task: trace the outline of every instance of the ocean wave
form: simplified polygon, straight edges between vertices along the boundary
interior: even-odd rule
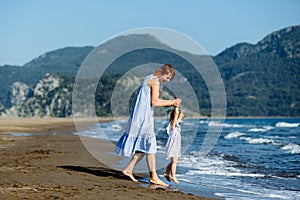
[[[261,128],[252,128],[247,131],[251,132],[266,132],[272,129],[274,129],[274,127],[270,126],[265,126]]]
[[[118,124],[113,124],[110,128],[113,130],[117,131],[121,131],[122,130],[122,126]]]
[[[228,134],[223,138],[228,139],[230,139],[242,136],[242,135],[246,135],[244,133],[236,132],[232,132]]]
[[[120,132],[119,130],[121,126],[117,125],[119,124],[107,123],[102,123],[104,124],[100,124],[90,127],[90,129],[88,130],[77,132],[72,133],[75,135],[77,135],[84,136],[102,140],[117,141],[119,141],[118,140],[120,136]]]
[[[261,178],[266,176],[262,174],[250,173],[252,174],[241,172],[236,172],[224,171],[220,171],[206,170],[208,171],[202,170],[191,170],[186,173],[188,175],[204,174],[207,175],[214,175],[227,176],[231,176],[246,177],[250,177]]]
[[[300,146],[296,144],[290,143],[286,145],[281,148],[281,149],[286,151],[292,154],[300,154]]]
[[[217,180],[218,184],[215,184],[215,182],[208,182],[210,183],[204,185],[206,186],[214,188],[219,188],[219,191],[214,193],[217,196],[222,197],[222,199],[231,200],[239,199],[242,200],[259,200],[280,199],[299,199],[300,195],[298,191],[282,190],[277,190],[266,188],[258,187],[248,184],[242,183],[243,185],[241,186],[241,182],[229,182],[229,184],[219,183]],[[193,183],[195,182],[188,180],[190,179],[181,179],[181,181],[187,182],[187,183],[196,185],[198,184],[203,185],[200,183]],[[223,192],[222,189],[226,189]]]
[[[119,132],[117,131],[122,131],[123,129],[122,125],[117,122],[109,122],[107,123],[99,124],[98,127],[100,127],[102,129],[109,131],[115,131]],[[96,128],[95,126],[94,128]]]
[[[75,132],[72,134],[77,135],[93,138],[98,139],[107,139],[106,135],[103,134],[99,132],[88,130],[87,131]]]
[[[236,166],[236,162],[227,160],[224,159],[216,156],[212,156],[208,157],[204,156],[199,156],[196,154],[194,155],[186,155],[181,157],[179,161],[178,165],[183,167],[192,168],[185,174],[188,175],[194,175],[199,174],[208,175],[229,176],[250,177],[254,177],[258,178],[263,177],[266,175],[254,173],[248,173],[241,171],[241,169],[234,167]]]
[[[238,193],[227,193],[229,192],[223,193],[214,193],[218,196],[225,197],[226,200],[232,200],[236,199],[245,200],[266,200],[271,198],[272,199],[297,199],[292,197],[295,196],[299,197],[299,195],[293,192],[287,191],[277,191],[266,189],[265,188],[263,192],[258,190],[254,192],[255,191],[241,190],[231,188],[231,190],[235,190],[241,193],[237,194]],[[279,194],[273,194],[277,192]],[[286,193],[288,193],[288,197],[287,195]]]
[[[247,127],[250,125],[235,124],[223,123],[216,121],[210,121],[208,124],[208,126],[220,126],[228,128],[240,128]]]
[[[238,139],[246,141],[250,144],[269,144],[277,146],[281,146],[281,149],[291,154],[300,154],[300,146],[297,144],[290,143],[288,144],[283,144],[283,143],[276,140],[263,138],[257,138],[245,137],[241,137]],[[235,137],[238,137],[238,133],[237,136]],[[233,136],[235,136],[234,133]]]
[[[281,122],[277,122],[275,126],[278,127],[298,127],[300,124],[300,123],[293,123]]]
[[[281,143],[277,141],[269,139],[261,138],[256,138],[244,137],[240,137],[241,140],[245,140],[246,141],[250,144],[270,144],[277,145],[281,145]]]
[[[201,120],[200,119],[199,124],[208,124],[209,122],[209,120]]]
[[[270,135],[272,136],[265,136],[266,138],[271,139],[283,140],[289,138],[293,138],[293,136],[288,137],[284,136],[274,135]]]

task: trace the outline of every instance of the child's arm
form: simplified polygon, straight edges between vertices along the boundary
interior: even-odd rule
[[[175,130],[175,127],[178,121],[179,112],[179,108],[177,107],[176,106],[174,113],[174,119],[172,120],[171,127],[172,130]]]

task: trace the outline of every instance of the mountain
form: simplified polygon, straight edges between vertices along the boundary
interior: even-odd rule
[[[21,82],[26,84],[32,88],[45,74],[50,73],[57,73],[68,76],[74,77],[76,74],[81,64],[84,59],[93,48],[94,47],[89,46],[85,47],[70,47],[59,49],[54,51],[48,52],[36,58],[22,66],[12,66],[8,65],[0,66],[0,102],[7,107],[10,107],[6,99],[9,91],[9,87],[15,82]]]
[[[227,114],[233,116],[298,116],[300,115],[300,92],[299,88],[300,76],[300,26],[293,26],[275,32],[268,35],[256,44],[241,43],[229,48],[217,55],[214,59],[219,68],[226,86],[227,101],[228,105]]]
[[[69,117],[73,115],[80,116],[90,116],[94,113],[91,113],[93,105],[82,104],[87,106],[82,113],[75,113],[72,109],[72,94],[74,78],[69,77],[56,74],[51,74],[47,73],[43,78],[39,80],[37,84],[30,88],[26,83],[16,82],[10,87],[9,97],[10,103],[10,107],[6,109],[0,106],[0,110],[1,116],[16,117],[33,117],[38,116],[45,117],[43,116],[60,117]],[[137,87],[141,84],[143,78],[131,75],[120,81],[118,76],[104,76],[101,80],[97,88],[96,97],[96,111],[98,116],[111,116],[112,114],[111,110],[112,106],[110,105],[111,93],[115,83],[118,81],[118,86],[122,88],[121,92],[127,92]],[[117,103],[114,106],[114,108],[120,116],[128,116],[129,112],[128,107],[124,107],[123,104],[118,103],[120,99],[116,99]],[[90,86],[94,83],[91,83],[87,80],[86,84],[83,84],[79,92],[81,92],[81,96],[85,95],[85,86]],[[161,96],[164,98],[170,98],[171,96],[168,91],[162,90]],[[159,116],[164,116],[166,110],[162,109],[157,109],[155,113]],[[130,100],[130,104],[132,104],[134,99],[134,95]]]
[[[251,56],[251,55],[266,54],[272,55],[276,57],[283,58],[283,59],[288,58],[295,59],[300,57],[300,44],[299,40],[300,36],[300,26],[293,26],[274,32],[268,35],[262,40],[255,45],[247,43],[240,43],[233,46],[220,53],[217,57],[222,57],[222,59],[226,59],[228,61],[237,60],[235,59]]]
[[[268,35],[256,44],[243,43],[237,44],[225,50],[213,58],[218,67],[224,82],[227,96],[227,116],[300,116],[300,92],[299,88],[300,74],[300,26],[293,26],[279,30]],[[81,64],[85,58],[94,48],[88,45],[87,47],[69,47],[45,53],[22,66],[0,66],[0,115],[37,116],[54,116],[63,117],[71,115],[71,94],[74,78]],[[105,72],[98,84],[96,98],[96,109],[97,115],[109,115],[111,111],[110,99],[115,85],[120,77],[134,66],[138,66],[144,63],[172,63],[175,67],[180,66],[181,72],[197,93],[201,115],[210,115],[210,101],[209,92],[201,76],[197,76],[195,71],[188,62],[179,57],[166,51],[151,49],[141,49],[127,54],[115,60]],[[143,43],[160,45],[166,49],[170,48],[151,35],[143,34],[120,37],[129,37],[128,41],[135,41]],[[103,51],[109,50],[113,51],[118,49],[119,37],[109,41],[103,45]],[[47,81],[51,77],[57,85],[52,90]],[[43,90],[44,96],[38,95],[35,88],[49,88]],[[124,79],[124,91],[131,90]],[[139,80],[142,78],[135,73],[133,80]],[[174,95],[169,91],[165,91],[165,97]],[[199,55],[188,54],[191,57]],[[189,102],[184,107],[189,107]],[[122,113],[127,113],[126,108]]]
[[[28,117],[40,116],[65,117],[72,115],[72,106],[71,102],[72,96],[72,81],[68,78],[57,75],[51,74],[46,74],[34,87],[30,88],[24,83],[18,82],[14,83],[11,88],[11,107],[1,114],[3,116]]]

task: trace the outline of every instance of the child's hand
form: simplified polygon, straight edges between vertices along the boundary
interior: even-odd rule
[[[173,104],[175,108],[176,106],[176,108],[180,106],[181,100],[182,99],[176,98],[177,99],[173,100]]]

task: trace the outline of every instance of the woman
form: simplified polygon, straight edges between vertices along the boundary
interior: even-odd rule
[[[165,100],[159,98],[159,94],[160,84],[172,80],[175,75],[175,69],[169,64],[165,64],[154,72],[154,73],[146,77],[140,87],[128,121],[127,129],[118,142],[115,150],[118,155],[127,156],[133,156],[126,168],[122,171],[124,175],[129,177],[133,181],[138,182],[133,175],[133,170],[136,164],[143,158],[145,154],[150,176],[150,183],[156,184],[164,186],[169,186],[159,179],[156,172],[156,162],[155,157],[157,144],[156,143],[156,137],[154,131],[154,107],[161,106],[170,106],[179,107],[181,99]]]

